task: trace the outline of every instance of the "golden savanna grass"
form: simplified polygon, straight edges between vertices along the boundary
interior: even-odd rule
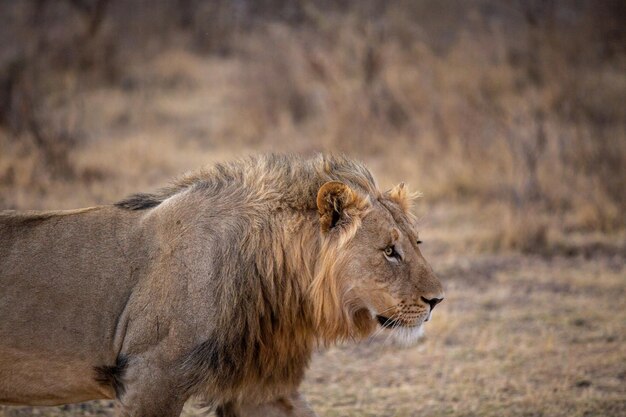
[[[325,2],[208,2],[160,2],[158,7],[110,0],[95,33],[88,33],[93,14],[77,10],[68,2],[49,3],[41,10],[31,1],[5,2],[0,9],[0,208],[61,209],[113,202],[130,193],[154,189],[184,171],[247,154],[269,151],[311,153],[318,150],[340,151],[363,160],[386,188],[402,180],[425,195],[416,204],[425,255],[444,283],[447,296],[427,326],[425,339],[415,348],[401,349],[382,338],[317,353],[303,390],[321,416],[616,416],[626,414],[626,223],[626,89],[625,10],[621,1],[496,2],[492,1],[348,2],[337,7]],[[112,410],[99,403],[52,409],[0,408],[0,415],[110,415]],[[201,413],[189,405],[187,416]]]

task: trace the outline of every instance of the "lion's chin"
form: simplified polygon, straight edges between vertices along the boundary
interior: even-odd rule
[[[398,327],[391,330],[393,339],[395,343],[399,346],[404,347],[409,347],[415,345],[418,341],[424,334],[423,323],[418,326],[414,326],[410,327],[404,326]]]
[[[387,340],[391,340],[396,345],[402,347],[409,347],[415,345],[424,334],[424,323],[430,319],[430,313],[427,318],[418,319],[414,325],[406,325],[398,321],[377,314],[371,307],[369,310],[370,320],[380,326],[383,333],[388,335]]]

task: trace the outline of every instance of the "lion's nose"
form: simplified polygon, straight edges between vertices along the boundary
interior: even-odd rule
[[[443,298],[434,298],[428,299],[422,296],[421,299],[426,303],[430,305],[430,309],[431,311],[434,309],[436,305],[442,301],[443,301]]]

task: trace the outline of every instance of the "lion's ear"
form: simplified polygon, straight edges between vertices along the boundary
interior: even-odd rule
[[[350,220],[352,210],[360,208],[362,198],[346,184],[336,181],[331,181],[322,185],[319,190],[317,196],[317,206],[320,217],[320,224],[323,232],[327,232],[342,222]]]
[[[409,212],[412,206],[414,200],[420,197],[421,193],[418,192],[412,193],[409,192],[407,187],[404,182],[401,182],[386,193],[387,197],[398,204],[405,212]]]

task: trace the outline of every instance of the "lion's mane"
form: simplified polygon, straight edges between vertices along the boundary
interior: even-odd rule
[[[244,238],[217,242],[221,247],[220,257],[215,264],[220,306],[215,334],[191,353],[181,366],[194,377],[187,381],[190,389],[199,386],[220,386],[221,394],[234,397],[242,389],[241,384],[252,386],[261,378],[272,378],[264,381],[264,386],[283,387],[297,385],[302,378],[313,347],[316,343],[327,343],[367,333],[371,328],[371,318],[355,316],[344,296],[344,289],[333,271],[342,260],[341,247],[354,235],[359,223],[352,222],[339,239],[320,239],[315,197],[322,184],[331,181],[341,181],[355,190],[353,197],[362,210],[370,199],[381,197],[372,175],[362,164],[343,157],[320,155],[312,159],[280,155],[268,155],[217,165],[209,169],[186,175],[170,186],[151,194],[137,194],[117,203],[119,207],[134,210],[156,207],[183,193],[199,193],[213,198],[213,211],[237,209],[242,214],[234,224],[223,225]]]

